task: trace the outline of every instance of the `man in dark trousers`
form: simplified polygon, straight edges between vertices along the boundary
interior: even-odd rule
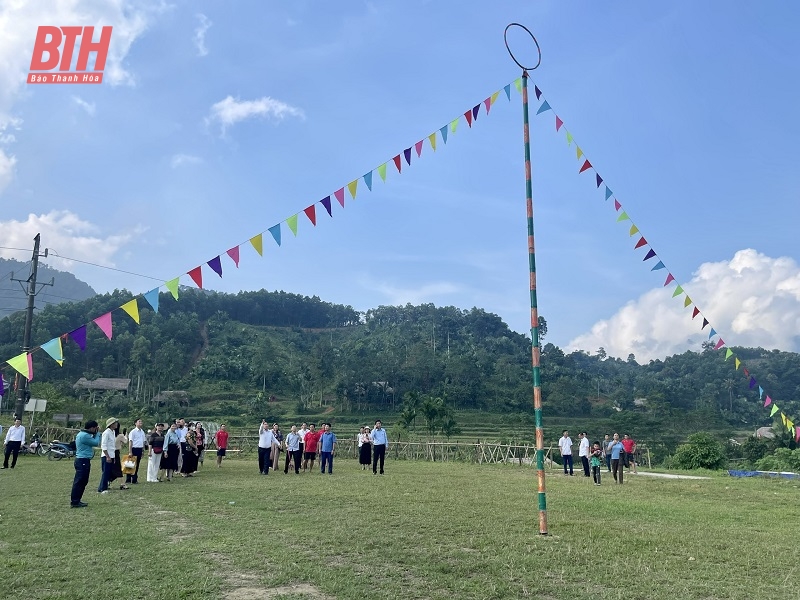
[[[382,428],[382,422],[378,419],[371,434],[373,449],[373,474],[377,474],[379,469],[380,474],[384,475],[384,466],[385,454],[388,448],[388,437],[385,429]]]
[[[91,467],[90,461],[94,453],[94,448],[100,445],[101,439],[101,435],[98,430],[98,422],[91,420],[85,424],[85,428],[77,435],[75,440],[76,448],[76,457],[74,462],[75,474],[71,494],[71,508],[82,508],[88,505],[81,501],[84,492],[89,480]]]
[[[22,446],[25,442],[25,429],[20,418],[15,416],[14,425],[7,430],[4,443],[4,460],[2,469],[9,469],[9,457],[13,455],[12,461],[10,467],[11,469],[15,468],[19,452]]]

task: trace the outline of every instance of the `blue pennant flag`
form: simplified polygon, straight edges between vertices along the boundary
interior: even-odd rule
[[[362,176],[367,186],[370,191],[372,190],[372,178],[373,172],[371,171]]]
[[[269,227],[269,231],[272,235],[279,247],[281,244],[281,230],[280,223],[270,228]]]
[[[609,200],[613,195],[613,192],[606,186],[605,196],[605,200]]]
[[[442,136],[443,140],[443,141],[446,145],[447,141],[448,131],[448,126],[446,125],[440,129],[440,132]]]
[[[156,288],[144,294],[144,297],[151,306],[156,313],[158,312],[159,304],[159,288]]]
[[[709,335],[708,339],[710,339],[717,334],[716,333],[716,332],[713,327],[712,327],[709,333]]]
[[[666,268],[663,262],[661,261],[660,261],[650,270],[653,271]]]
[[[509,84],[504,87],[504,91],[506,94],[509,101],[510,101],[510,92],[511,84]]]
[[[540,114],[549,110],[551,110],[549,103],[545,100],[538,110],[536,114]]]

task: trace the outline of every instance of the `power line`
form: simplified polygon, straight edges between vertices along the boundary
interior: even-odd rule
[[[74,258],[72,258],[60,255],[50,248],[51,255],[64,260],[72,261],[88,265],[123,273],[162,282],[167,280],[166,279],[154,277],[124,270],[106,266]]]

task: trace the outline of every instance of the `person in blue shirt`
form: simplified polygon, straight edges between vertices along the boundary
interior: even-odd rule
[[[75,475],[71,492],[71,508],[83,508],[88,505],[81,501],[84,492],[89,480],[91,467],[90,461],[94,454],[94,448],[100,445],[101,439],[101,435],[99,431],[98,422],[91,420],[85,424],[85,428],[77,435],[75,440],[76,450],[76,457],[74,461]]]
[[[621,453],[624,453],[624,448],[619,438],[619,434],[614,432],[612,441],[609,443],[608,450],[611,455],[611,460],[612,472],[615,482],[619,484],[623,484],[623,470],[620,459]]]
[[[333,455],[335,450],[336,438],[335,434],[331,430],[331,423],[325,423],[323,427],[323,432],[319,441],[319,447],[321,455],[321,473],[325,474],[326,461],[328,465],[328,473],[332,475]]]
[[[377,474],[379,469],[380,475],[384,475],[384,463],[386,450],[388,449],[388,437],[385,429],[382,428],[382,422],[378,419],[371,434],[373,447],[373,474]]]

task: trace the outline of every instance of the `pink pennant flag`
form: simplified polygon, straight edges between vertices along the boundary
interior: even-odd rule
[[[421,155],[422,148],[423,146],[423,141],[425,140],[420,140],[414,145],[415,149],[418,156],[419,158]]]
[[[487,98],[486,98],[483,103],[484,103],[487,115],[489,114],[492,103],[492,101],[491,96]]]
[[[720,338],[715,346],[714,350],[717,350],[721,348],[725,343],[723,339],[721,338]]]
[[[618,200],[615,199],[615,204],[614,202],[615,210],[615,211],[619,211],[621,207],[621,205]]]
[[[767,395],[763,406],[765,407],[769,406],[772,402],[771,397],[768,395]]]
[[[93,321],[103,332],[110,341],[113,333],[112,328],[112,314],[113,313],[109,312],[105,314],[93,320]]]
[[[635,246],[635,249],[637,249],[645,245],[647,245],[647,243],[646,239],[642,236]]]
[[[335,194],[334,195],[337,200],[344,209],[344,188],[342,188],[333,193]],[[399,160],[399,156],[395,158]],[[398,162],[397,160],[394,162]],[[398,169],[399,171],[399,166]]]
[[[304,208],[304,212],[313,225],[316,226],[316,217],[315,206],[311,205],[305,209]]]
[[[664,284],[664,286],[666,286],[671,282],[675,280],[672,274],[668,274],[668,275]]]
[[[800,442],[800,427],[795,427],[795,440],[796,442]]]
[[[579,171],[579,174],[593,167],[587,158],[583,164]]]
[[[227,251],[228,256],[233,260],[237,268],[239,267],[239,246],[235,246]]]
[[[200,289],[202,289],[202,271],[200,266],[188,271],[188,274]]]
[[[556,131],[558,132],[563,125],[563,121],[557,116],[555,117],[555,121]]]

